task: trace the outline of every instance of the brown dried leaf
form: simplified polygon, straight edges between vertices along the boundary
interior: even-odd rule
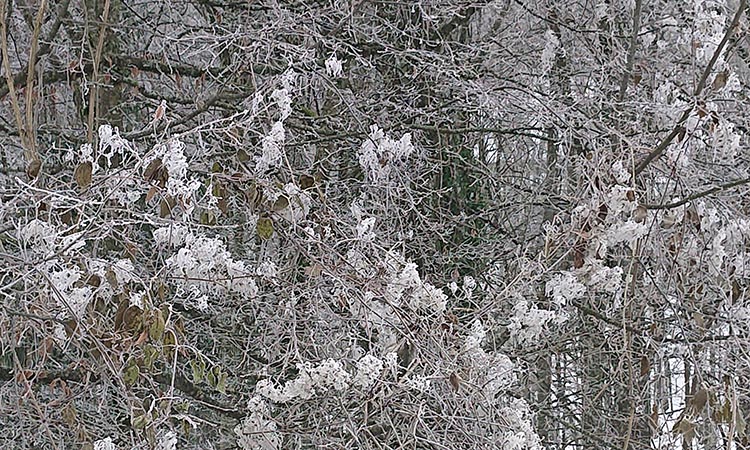
[[[152,186],[147,193],[145,199],[146,203],[147,203],[155,196],[158,191],[158,189],[156,186]]]
[[[289,206],[289,200],[287,196],[282,195],[277,198],[277,199],[272,206],[272,210],[275,211],[280,211],[284,209]]]
[[[636,223],[640,223],[646,220],[646,219],[648,215],[648,211],[644,206],[640,205],[635,209],[635,210],[633,214],[633,218]]]
[[[144,172],[144,178],[150,182],[155,180],[157,176],[159,170],[162,166],[162,161],[160,158],[156,158],[149,164]]]
[[[640,363],[640,376],[642,377],[646,377],[650,371],[651,367],[650,361],[648,357],[644,354],[641,358]]]
[[[299,178],[299,186],[302,190],[306,190],[311,188],[314,187],[315,183],[315,179],[311,176],[303,174]]]
[[[176,201],[170,196],[166,196],[160,203],[160,217],[165,218],[171,215],[171,211],[175,207]]]
[[[716,91],[720,90],[726,86],[728,76],[726,71],[722,71],[717,74],[714,79],[712,85],[712,90]]]
[[[449,381],[455,392],[458,392],[460,388],[460,378],[454,371],[449,377]]]
[[[78,165],[74,172],[74,178],[77,184],[80,188],[85,189],[91,184],[92,178],[92,164],[89,160]]]
[[[29,164],[27,168],[26,173],[29,179],[31,180],[36,179],[41,169],[41,161],[38,159],[33,159]]]

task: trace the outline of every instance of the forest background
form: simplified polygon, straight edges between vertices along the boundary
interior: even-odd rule
[[[0,440],[2,449],[226,449],[337,448],[360,449],[737,449],[750,447],[746,425],[750,411],[750,304],[748,101],[750,48],[747,0],[413,1],[227,0],[0,0]]]

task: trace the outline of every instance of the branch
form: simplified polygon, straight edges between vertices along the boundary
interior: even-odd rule
[[[539,128],[531,127],[526,127],[506,129],[487,127],[478,127],[458,128],[442,127],[435,125],[425,125],[411,124],[406,127],[427,131],[433,131],[438,133],[449,134],[485,133],[491,133],[505,135],[514,135],[530,137],[546,141],[554,142],[554,140],[542,135],[527,132],[530,130],[539,131],[541,130]]]
[[[640,20],[642,5],[642,0],[636,0],[633,16],[633,30],[628,51],[626,66],[620,86],[618,97],[618,102],[623,102],[632,71],[634,62],[640,28]]]
[[[571,304],[576,308],[583,313],[594,317],[606,323],[618,328],[624,328],[635,335],[641,335],[644,333],[640,330],[639,330],[628,324],[624,324],[614,319],[610,318],[603,314],[576,301],[572,301]]]
[[[115,57],[115,64],[125,67],[133,66],[143,71],[152,73],[163,74],[169,74],[178,73],[183,76],[187,76],[195,78],[199,78],[205,75],[209,75],[215,78],[226,75],[227,68],[208,67],[204,68],[173,62],[163,62],[155,60],[127,55],[119,55]],[[262,75],[274,75],[282,73],[287,69],[287,65],[276,66],[256,63],[251,66],[254,73]]]
[[[98,33],[97,45],[95,51],[93,65],[93,85],[89,93],[89,106],[87,122],[87,142],[93,145],[94,122],[99,100],[99,72],[101,61],[105,34],[106,34],[110,8],[110,0],[105,0],[103,10],[100,27]]]
[[[667,209],[673,209],[700,198],[705,197],[714,193],[750,183],[750,177],[747,178],[736,180],[716,186],[712,188],[690,195],[678,201],[666,204],[641,204],[644,208],[652,210]]]
[[[207,393],[182,376],[178,375],[175,378],[175,388],[205,406],[224,415],[235,418],[243,418],[246,414],[240,409],[222,404]],[[46,371],[44,370],[34,371],[34,376],[28,376],[30,382],[34,385],[41,383],[46,385],[58,379],[68,382],[80,384],[84,384],[91,381],[100,381],[100,375],[91,371],[83,371],[77,370]],[[0,381],[13,381],[17,379],[13,369],[0,366]],[[153,376],[153,380],[162,385],[170,386],[171,382],[171,374],[164,373]]]

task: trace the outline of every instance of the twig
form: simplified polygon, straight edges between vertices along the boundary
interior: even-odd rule
[[[25,106],[26,124],[26,133],[28,149],[31,159],[27,158],[27,162],[36,161],[40,161],[38,152],[36,148],[36,136],[34,122],[34,104],[33,100],[34,86],[34,77],[42,23],[46,6],[46,0],[42,0],[38,10],[35,22],[29,55],[29,61],[27,70],[26,87],[26,102]]]
[[[623,101],[631,75],[633,67],[640,29],[640,20],[642,5],[642,0],[636,0],[633,16],[633,22],[632,33],[628,51],[626,66],[620,86],[618,97],[618,103]]]
[[[106,32],[110,6],[110,0],[105,0],[102,16],[102,21],[99,30],[96,51],[94,56],[93,73],[93,85],[89,93],[89,105],[87,125],[88,125],[87,136],[87,141],[93,144],[93,139],[94,121],[98,103],[99,83],[99,69],[101,61],[105,32]]]
[[[3,68],[5,72],[5,76],[16,125],[18,129],[27,163],[33,160],[33,155],[30,151],[27,142],[26,130],[24,125],[19,103],[16,94],[15,83],[12,74],[8,49],[7,32],[7,27],[6,18],[8,14],[7,7],[7,0],[0,0],[0,50],[2,54],[3,64]]]
[[[652,210],[667,209],[671,209],[676,208],[697,199],[708,196],[714,193],[750,183],[750,177],[747,178],[736,180],[690,195],[678,201],[666,204],[641,204],[644,208]]]

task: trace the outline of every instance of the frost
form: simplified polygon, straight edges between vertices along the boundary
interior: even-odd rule
[[[500,414],[505,420],[505,422],[512,431],[508,431],[504,433],[502,443],[500,448],[504,450],[539,450],[543,449],[539,436],[535,433],[532,422],[531,411],[528,405],[524,400],[519,399],[515,399],[506,407],[502,408]]]
[[[463,283],[463,291],[466,298],[471,299],[474,291],[477,285],[476,280],[472,277],[468,275],[464,276]]]
[[[177,438],[177,434],[173,431],[168,431],[160,436],[158,444],[155,450],[176,450]]]
[[[551,296],[554,302],[558,305],[565,305],[569,301],[578,299],[583,297],[586,292],[586,288],[571,272],[565,272],[563,273],[554,275],[546,284],[545,290],[546,296]]]
[[[606,199],[608,211],[610,215],[615,216],[623,212],[628,213],[632,212],[637,206],[636,202],[628,199],[628,193],[632,192],[632,189],[621,185],[615,185],[610,190]]]
[[[108,438],[101,439],[94,442],[94,450],[117,450],[117,448],[110,437],[106,437]]]
[[[104,157],[107,161],[107,166],[111,167],[113,158],[118,155],[124,158],[128,153],[136,156],[137,152],[130,142],[120,136],[119,131],[116,127],[114,129],[110,124],[105,124],[100,126],[98,130],[99,142],[99,156]],[[86,161],[95,162],[93,156],[89,154],[90,148],[83,148],[88,144],[84,144],[80,150],[81,154],[81,162]],[[92,173],[96,172],[100,165],[95,163],[92,167]]]
[[[154,240],[157,245],[165,245],[174,247],[182,245],[189,236],[192,238],[192,234],[187,227],[187,226],[179,224],[174,224],[169,226],[159,228],[153,231],[153,236]]]
[[[270,418],[270,414],[268,406],[264,400],[256,396],[251,399],[248,404],[249,415],[244,418],[241,423],[234,428],[234,432],[237,436],[237,446],[244,450],[276,450],[281,448],[282,437],[278,430],[275,422]]]
[[[361,220],[357,225],[356,229],[357,233],[357,237],[364,242],[370,242],[374,240],[376,236],[374,232],[374,226],[377,218],[372,217],[365,219]]]
[[[281,119],[275,123],[279,124],[283,122],[282,121],[287,119],[292,113],[292,109],[291,105],[292,101],[289,92],[285,87],[281,89],[277,89],[272,92],[270,97],[276,104],[280,111]]]
[[[154,153],[154,158],[160,158],[163,165],[166,169],[168,176],[166,184],[167,194],[180,200],[185,209],[186,214],[190,214],[194,208],[193,196],[201,186],[201,182],[194,178],[188,176],[188,165],[184,143],[177,139],[171,139],[165,144],[157,146]],[[145,161],[148,165],[151,161]]]
[[[282,150],[285,140],[285,130],[282,121],[274,123],[270,132],[263,138],[261,155],[255,157],[256,166],[255,170],[257,174],[262,174],[269,170],[277,167],[281,164],[283,156]]]
[[[441,289],[422,281],[418,273],[416,263],[406,263],[400,271],[392,274],[387,287],[387,291],[386,295],[387,299],[397,305],[403,300],[407,300],[410,307],[414,309],[428,309],[435,313],[444,313],[447,301],[447,296]]]
[[[482,386],[485,397],[494,401],[496,395],[500,392],[510,387],[518,381],[514,371],[515,365],[508,356],[502,353],[488,354],[481,346],[486,336],[486,330],[483,324],[480,320],[475,320],[473,324],[470,332],[467,336],[463,347],[467,359],[467,363],[475,367],[481,375],[481,383],[476,383]]]
[[[27,244],[34,250],[42,254],[49,254],[54,252],[56,243],[58,236],[57,230],[52,225],[38,219],[34,219],[22,227],[18,232],[18,238]]]
[[[486,330],[481,320],[475,320],[470,333],[467,337],[464,346],[466,353],[473,357],[479,354],[480,355],[484,353],[481,348],[481,344],[485,338],[486,334]]]
[[[620,267],[609,268],[599,264],[591,267],[589,277],[588,286],[596,291],[614,293],[621,289],[623,277],[623,269]]]
[[[411,136],[408,132],[397,141],[390,138],[376,124],[370,127],[370,134],[367,140],[364,141],[359,151],[359,161],[360,165],[365,171],[370,179],[374,181],[385,181],[391,176],[393,169],[403,164],[409,156],[413,154],[415,150],[411,142]]]
[[[507,327],[511,334],[511,338],[517,343],[522,344],[533,342],[543,331],[544,326],[549,322],[559,317],[552,311],[538,309],[534,306],[530,306],[527,301],[521,299],[514,307],[510,323]]]
[[[185,245],[166,260],[167,269],[177,277],[178,286],[182,288],[187,302],[194,305],[197,309],[204,310],[208,308],[208,295],[222,291],[237,292],[245,298],[254,298],[258,292],[258,287],[252,276],[256,274],[256,270],[249,269],[243,261],[234,260],[223,242],[218,239],[188,234],[185,239]],[[269,265],[260,270],[272,270]]]
[[[626,222],[614,224],[607,230],[606,237],[607,244],[612,245],[624,242],[631,244],[637,239],[648,234],[648,227],[644,224],[640,224],[630,220]]]
[[[76,283],[82,279],[83,273],[81,269],[77,266],[69,266],[58,267],[53,261],[40,267],[40,271],[45,274],[49,282],[50,297],[55,299],[59,310],[63,317],[72,318],[79,320],[83,318],[88,304],[93,297],[93,292],[90,286],[76,287]]]
[[[364,355],[357,363],[357,371],[352,381],[352,384],[357,387],[366,388],[372,385],[381,375],[384,367],[384,362],[380,359],[372,355]]]
[[[337,78],[342,75],[343,70],[342,61],[338,60],[335,54],[332,54],[325,62],[325,66],[326,72],[330,77]]]
[[[142,293],[131,292],[129,299],[129,305],[132,306],[136,307],[143,310],[144,309],[144,305],[143,300],[144,294]]]
[[[285,403],[298,398],[305,400],[312,398],[317,393],[323,393],[333,389],[340,391],[347,389],[351,384],[352,378],[340,362],[332,359],[328,359],[315,366],[308,362],[297,364],[299,372],[296,378],[285,383],[281,387],[277,387],[268,379],[258,381],[255,391],[260,395],[276,403]]]
[[[131,260],[127,259],[119,259],[113,263],[111,268],[114,273],[119,284],[125,284],[130,282],[135,279],[135,269]]]
[[[271,261],[266,261],[257,266],[256,273],[257,275],[271,280],[278,278],[278,270],[275,263]]]
[[[429,391],[431,386],[431,382],[429,378],[422,376],[416,375],[412,375],[404,380],[404,384],[409,388],[420,392],[425,393]]]
[[[545,34],[545,46],[541,56],[540,64],[541,66],[541,73],[544,75],[548,73],[554,65],[554,61],[558,50],[560,47],[560,42],[556,35],[552,30],[548,30]]]
[[[93,153],[93,146],[87,143],[80,146],[79,152],[80,156],[79,157],[79,163],[89,162],[94,162]],[[95,166],[92,165],[92,174]]]

